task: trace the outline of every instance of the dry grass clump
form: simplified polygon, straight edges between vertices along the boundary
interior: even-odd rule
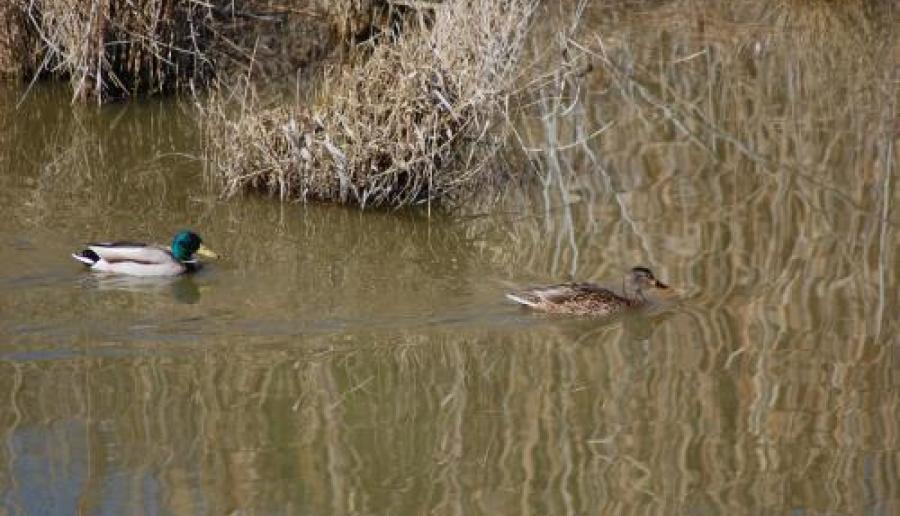
[[[29,52],[35,56],[36,69],[26,71],[32,75],[49,74],[67,78],[73,83],[74,98],[102,100],[142,93],[155,93],[206,84],[212,73],[212,65],[205,54],[213,34],[214,4],[177,0],[142,0],[137,2],[118,0],[13,0],[10,8],[18,10],[25,22],[25,30],[31,36],[26,39],[34,46]]]
[[[368,58],[327,72],[320,96],[311,106],[282,106],[264,110],[244,96],[239,110],[229,101],[215,100],[207,110],[205,138],[213,176],[222,180],[229,195],[247,188],[265,189],[287,199],[336,201],[367,206],[400,206],[449,199],[482,183],[482,173],[499,143],[499,137],[489,131],[501,114],[515,77],[515,71],[536,0],[449,0],[430,9],[429,20],[376,44]]]
[[[215,75],[229,76],[244,73],[249,62],[255,62],[257,77],[267,66],[266,76],[281,75],[287,67],[291,72],[326,55],[344,26],[355,27],[364,22],[375,1],[348,0],[213,0],[206,2],[187,0],[5,0],[0,5],[0,74],[32,80],[38,77],[50,77],[71,81],[76,100],[105,100],[186,90],[194,92],[208,86]]]

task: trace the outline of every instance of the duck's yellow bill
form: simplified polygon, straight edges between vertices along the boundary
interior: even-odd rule
[[[195,254],[202,257],[213,259],[219,258],[218,254],[214,252],[205,246],[201,244],[201,246],[197,250]]]

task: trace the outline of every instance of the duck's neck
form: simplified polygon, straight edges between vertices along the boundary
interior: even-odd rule
[[[641,305],[647,302],[646,298],[640,289],[638,289],[632,292],[627,291],[627,290],[623,292],[623,298],[630,306],[634,306]]]
[[[187,249],[180,245],[174,244],[171,248],[171,253],[174,258],[180,262],[188,262],[191,258],[191,253]]]

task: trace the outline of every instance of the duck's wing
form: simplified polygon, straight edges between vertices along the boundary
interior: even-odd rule
[[[615,302],[619,298],[612,291],[591,283],[565,283],[554,285],[527,288],[519,291],[508,293],[506,297],[521,304],[537,308],[544,308],[589,302],[593,303],[607,301]]]
[[[127,261],[148,264],[164,264],[174,262],[174,258],[168,250],[160,247],[137,242],[118,241],[116,242],[88,243],[87,247],[102,259],[110,263]]]

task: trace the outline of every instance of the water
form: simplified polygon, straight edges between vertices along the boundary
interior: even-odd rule
[[[900,370],[896,129],[896,70],[884,65],[900,45],[868,24],[845,46],[833,26],[831,53],[786,11],[753,12],[733,21],[686,12],[589,12],[578,36],[588,42],[600,28],[615,64],[634,66],[637,85],[599,66],[582,80],[577,102],[523,122],[523,134],[538,147],[555,119],[561,145],[613,121],[607,133],[552,156],[537,152],[534,159],[562,170],[545,191],[511,190],[498,204],[447,214],[365,212],[330,206],[283,204],[254,195],[222,201],[204,181],[190,109],[171,101],[122,104],[102,109],[71,107],[66,89],[39,84],[16,111],[20,91],[0,89],[0,386],[0,505],[3,513],[522,514],[896,514],[900,509]],[[511,286],[577,278],[617,283],[623,270],[640,262],[683,291],[682,302],[658,312],[607,322],[526,314],[502,299]],[[223,258],[195,276],[158,282],[100,277],[84,272],[68,255],[87,239],[128,238],[166,242],[181,227],[195,228]],[[652,100],[666,99],[689,132],[668,121]],[[841,11],[815,23],[865,23]]]

